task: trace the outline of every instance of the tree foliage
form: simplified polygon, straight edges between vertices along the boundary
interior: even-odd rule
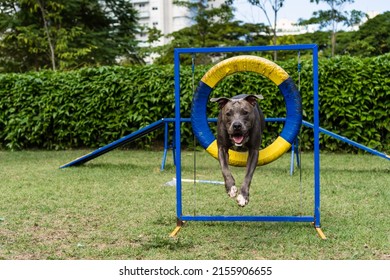
[[[381,55],[390,52],[390,36],[389,32],[390,28],[390,12],[385,12],[385,13],[378,15],[364,23],[354,35],[349,42],[349,44],[346,48],[346,53],[359,56],[372,56]]]
[[[388,31],[390,27],[390,12],[385,12],[367,20],[365,23],[363,23],[357,31],[341,31],[337,32],[337,44],[335,50],[335,55],[345,55],[365,57],[370,57],[382,55],[390,52],[390,34]],[[296,35],[294,37],[297,44],[305,44],[314,43],[318,45],[321,55],[327,57],[331,57],[331,47],[330,45],[331,31],[317,31],[313,33],[307,33]]]
[[[0,60],[2,67],[1,71],[27,71],[48,68],[55,69],[65,69],[87,65],[109,65],[114,63],[118,57],[135,57],[135,50],[136,46],[135,35],[137,31],[137,14],[129,2],[125,0],[35,0],[2,0],[0,4]]]
[[[320,29],[330,26],[331,28],[331,36],[332,56],[336,55],[335,54],[336,42],[336,36],[338,28],[338,24],[342,24],[348,26],[353,26],[359,23],[365,15],[362,11],[353,10],[350,12],[342,10],[345,4],[350,3],[354,3],[354,0],[310,0],[311,3],[316,2],[314,3],[324,2],[329,5],[329,10],[323,10],[315,11],[310,19],[299,19],[299,24],[302,25],[318,24]]]
[[[73,69],[85,66],[99,66],[103,65],[143,63],[142,58],[152,55],[160,54],[157,64],[173,64],[173,49],[183,47],[204,47],[250,45],[273,45],[271,25],[243,23],[234,19],[234,11],[231,4],[212,9],[208,7],[205,0],[189,1],[176,1],[180,5],[184,5],[192,11],[194,25],[167,35],[172,39],[170,44],[153,48],[153,43],[164,35],[158,29],[138,26],[136,12],[128,0],[0,0],[0,72],[21,72],[45,69]],[[276,44],[317,43],[322,55],[329,57],[333,55],[344,54],[363,56],[373,56],[389,53],[390,36],[388,31],[390,27],[390,13],[387,12],[365,22],[358,31],[346,32],[335,29],[291,36],[279,36]],[[342,6],[354,0],[310,0],[314,3],[325,2],[334,7],[327,11],[317,11],[311,19],[301,21],[301,23],[317,23],[323,28],[337,23],[349,26],[360,21],[362,13],[354,11],[347,13],[341,11]],[[275,12],[283,6],[284,1],[266,0],[247,0],[253,4],[274,4]],[[144,48],[139,47],[134,35],[140,32],[148,32],[149,36]],[[198,55],[199,64],[211,62],[219,58],[208,55]],[[296,56],[297,53],[279,52],[279,60]],[[182,63],[191,63],[191,57],[182,56]],[[337,33],[337,45],[334,43]]]
[[[269,27],[273,35],[272,39],[272,43],[273,45],[277,45],[277,18],[279,10],[283,7],[284,3],[284,0],[248,0],[248,1],[251,5],[259,7],[263,12]],[[271,17],[268,12],[268,6],[270,6],[273,12],[273,23],[271,19]],[[232,5],[234,2],[234,0],[227,0],[225,1],[228,5]],[[277,53],[275,50],[274,55],[274,59],[276,62],[277,58]]]
[[[242,45],[264,45],[268,43],[269,39],[269,30],[264,24],[253,24],[243,23],[239,21],[235,21],[232,7],[227,5],[222,5],[218,8],[207,8],[207,1],[202,0],[195,2],[175,2],[176,4],[185,6],[191,10],[193,15],[193,25],[175,32],[169,35],[172,39],[171,43],[161,48],[157,49],[161,56],[155,63],[160,64],[173,63],[173,48],[199,47],[235,46]],[[208,55],[199,54],[199,63],[203,64],[209,63],[214,59]],[[190,63],[191,58],[183,58],[182,63]]]

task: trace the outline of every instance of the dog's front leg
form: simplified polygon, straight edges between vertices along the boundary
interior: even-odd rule
[[[222,174],[224,178],[225,186],[227,194],[232,198],[236,196],[237,194],[237,188],[235,185],[235,180],[231,173],[230,169],[228,164],[229,160],[228,148],[222,147],[220,146],[218,149],[218,156],[222,172]]]
[[[239,206],[243,207],[248,204],[249,200],[249,190],[253,175],[256,168],[258,159],[259,151],[258,149],[250,149],[249,152],[248,158],[246,166],[246,174],[241,188],[240,193],[237,197],[237,202]]]

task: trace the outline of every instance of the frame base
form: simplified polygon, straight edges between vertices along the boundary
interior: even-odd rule
[[[168,236],[172,238],[177,236],[177,235],[180,231],[183,226],[184,226],[185,222],[186,221],[183,221],[178,218],[177,221],[177,225],[170,235]],[[320,227],[316,227],[314,223],[311,223],[311,225],[313,225],[319,237],[323,240],[327,240],[326,236],[325,235]]]
[[[315,229],[317,232],[317,233],[322,240],[327,240],[326,236],[325,235],[320,227],[315,227]]]
[[[169,237],[173,237],[172,238],[177,236],[177,235],[183,226],[184,226],[185,222],[181,220],[178,217],[177,221],[177,225],[170,235],[169,236]]]

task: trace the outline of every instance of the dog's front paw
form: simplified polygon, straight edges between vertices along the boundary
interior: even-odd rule
[[[239,206],[243,207],[247,205],[249,201],[249,199],[244,197],[242,194],[239,194],[237,198],[237,202]]]
[[[236,197],[238,190],[236,186],[232,186],[228,192],[229,197],[233,198]]]

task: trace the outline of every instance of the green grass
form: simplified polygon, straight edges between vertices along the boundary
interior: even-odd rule
[[[176,196],[174,187],[165,186],[175,175],[175,169],[169,156],[165,171],[159,172],[162,151],[114,151],[79,167],[59,170],[59,166],[84,154],[89,151],[33,151],[11,152],[1,151],[0,156],[1,177],[0,188],[0,259],[390,259],[390,166],[389,161],[368,155],[343,155],[321,154],[321,202],[322,228],[328,239],[324,241],[319,238],[311,225],[304,223],[210,222],[188,222],[175,239],[168,236],[176,224]],[[251,188],[251,199],[248,207],[240,208],[224,192],[224,186],[196,184],[196,192],[192,183],[183,184],[183,214],[233,215],[313,215],[313,154],[302,154],[302,184],[297,171],[292,178],[289,174],[289,154],[277,161],[257,169]],[[222,180],[218,162],[201,150],[196,155],[198,179],[213,180]],[[193,178],[193,152],[184,152],[182,156],[183,166],[183,178]],[[232,168],[238,183],[242,181],[245,168]]]

